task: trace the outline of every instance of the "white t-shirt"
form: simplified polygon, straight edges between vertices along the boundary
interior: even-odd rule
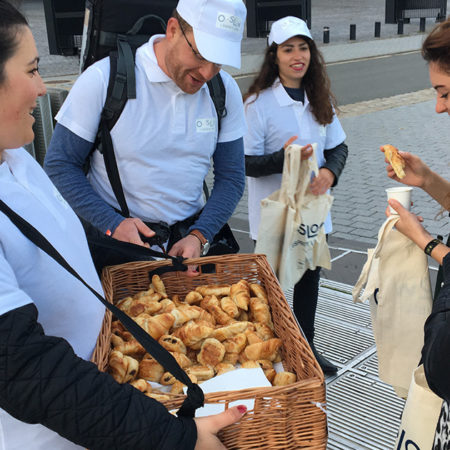
[[[301,145],[312,143],[318,143],[316,154],[319,168],[325,164],[324,150],[334,148],[345,140],[346,136],[338,119],[334,116],[332,123],[325,126],[319,124],[312,113],[306,93],[304,103],[292,99],[288,94],[278,79],[271,87],[261,92],[255,102],[253,95],[246,100],[244,107],[248,130],[244,138],[245,154],[259,156],[273,153],[281,149],[287,140],[296,134],[299,138],[293,143]],[[267,176],[257,177],[247,177],[248,189],[248,202],[250,233],[252,239],[257,240],[260,217],[260,201],[280,188],[282,174],[273,174]],[[328,214],[324,227],[326,233],[330,233],[332,229],[331,216]]]
[[[91,358],[101,326],[105,308],[93,294],[54,260],[28,240],[4,214],[0,212],[0,315],[27,304],[34,303],[39,311],[38,320],[47,335],[62,337],[68,341],[78,356],[87,360]],[[37,162],[23,149],[3,151],[0,167],[0,197],[6,204],[43,234],[85,281],[101,294],[102,289],[91,258],[82,226],[75,214],[51,182]],[[52,431],[40,425],[30,425],[19,421],[0,409],[0,450],[27,449],[39,450],[80,448]]]
[[[131,216],[151,222],[163,220],[171,225],[194,214],[203,206],[202,182],[210,169],[210,160],[215,150],[217,142],[233,141],[243,136],[246,130],[241,95],[236,82],[224,71],[220,71],[226,91],[226,116],[222,118],[219,139],[217,135],[217,115],[206,84],[195,94],[186,94],[166,75],[158,65],[153,47],[154,41],[163,37],[157,34],[136,51],[136,99],[129,100],[111,132],[118,167],[125,195]],[[85,140],[94,142],[98,127],[100,115],[105,101],[109,76],[109,59],[105,58],[88,68],[78,79],[57,116],[58,122]],[[92,157],[89,179],[95,191],[110,205],[119,208],[107,177],[102,155],[96,151]]]

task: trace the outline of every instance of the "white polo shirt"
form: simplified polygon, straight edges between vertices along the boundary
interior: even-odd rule
[[[319,124],[312,113],[306,93],[304,103],[292,99],[288,94],[278,78],[271,87],[261,92],[255,102],[253,96],[249,97],[245,103],[244,108],[248,129],[244,139],[245,155],[261,155],[270,154],[280,150],[288,139],[295,135],[299,136],[295,143],[305,145],[309,143],[318,143],[317,149],[318,167],[324,166],[325,160],[323,150],[334,148],[345,140],[346,136],[338,119],[335,115],[331,124],[324,126]],[[250,235],[252,239],[257,240],[260,217],[260,201],[280,188],[282,174],[271,174],[273,175],[258,177],[247,177],[248,189],[248,200]],[[330,233],[332,229],[331,216],[328,214],[324,227],[326,233]]]
[[[158,66],[153,46],[157,39],[161,39],[163,35],[156,35],[136,51],[136,99],[128,101],[119,119],[111,132],[118,167],[125,195],[131,216],[152,222],[163,220],[170,224],[195,214],[203,205],[202,182],[210,169],[210,160],[217,145],[217,115],[206,84],[195,94],[185,94]],[[91,142],[95,140],[101,112],[105,101],[109,76],[109,60],[105,58],[87,69],[78,79],[57,116],[57,121],[82,138]],[[233,141],[243,136],[246,130],[241,96],[238,86],[228,73],[220,71],[226,91],[226,115],[222,120],[218,142]],[[94,189],[110,206],[119,207],[109,183],[101,154],[96,151],[93,155],[89,179]]]
[[[68,341],[78,356],[87,360],[91,358],[101,326],[104,314],[104,307],[92,293],[49,256],[28,240],[4,214],[0,214],[0,315],[33,302],[39,311],[38,320],[47,335],[62,337]],[[93,288],[102,294],[102,289],[92,261],[83,229],[77,217],[38,164],[24,149],[4,150],[0,164],[0,198],[12,209],[30,223],[44,235],[69,263]],[[27,449],[69,449],[80,448],[43,426],[26,424],[17,420],[0,408],[0,450]]]

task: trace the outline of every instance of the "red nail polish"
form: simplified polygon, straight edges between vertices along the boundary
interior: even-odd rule
[[[237,406],[238,411],[242,414],[243,414],[247,412],[247,407],[244,405],[241,405]]]

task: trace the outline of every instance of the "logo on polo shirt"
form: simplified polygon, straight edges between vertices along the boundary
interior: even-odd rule
[[[227,13],[218,12],[216,22],[216,27],[222,29],[236,33],[240,33],[241,27],[241,19],[237,16],[232,15]]]
[[[204,119],[197,119],[196,122],[196,131],[199,133],[204,133],[215,132],[216,128],[216,120],[218,119],[212,118],[206,118]]]

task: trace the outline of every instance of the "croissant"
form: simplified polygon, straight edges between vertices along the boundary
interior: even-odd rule
[[[138,374],[139,378],[143,378],[143,379],[151,381],[158,382],[165,371],[162,365],[159,364],[154,358],[147,354],[142,360],[139,364],[139,369]]]
[[[385,155],[392,167],[394,171],[398,178],[404,178],[406,175],[404,171],[405,166],[405,162],[403,157],[398,153],[398,148],[388,144],[383,146],[383,148]]]
[[[176,380],[174,384],[173,383],[170,392],[172,394],[182,394],[183,392],[183,387],[185,387],[185,385],[181,382],[178,380]],[[196,376],[191,374],[192,375],[188,375],[192,382],[197,384],[198,382],[197,378]]]
[[[134,387],[140,391],[144,393],[149,392],[151,392],[152,389],[151,386],[146,380],[142,379],[136,379],[138,380],[131,381],[130,384]]]
[[[170,399],[170,396],[165,394],[158,393],[152,392],[147,392],[145,395],[156,400],[160,402],[166,401]]]
[[[257,297],[266,304],[268,304],[268,298],[267,293],[263,287],[259,284],[255,283],[251,283],[250,285],[250,289],[254,296]]]
[[[144,291],[141,291],[137,293],[133,296],[134,299],[138,299],[143,296],[147,296],[153,294],[155,292],[151,285],[150,285],[149,289]]]
[[[196,291],[192,291],[188,293],[185,298],[185,302],[189,304],[199,303],[203,298],[203,297],[200,292]]]
[[[123,354],[117,350],[113,350],[110,355],[109,362],[109,369],[110,373],[117,382],[121,383],[125,383],[130,381],[134,379],[138,371],[139,365],[138,361],[131,357]]]
[[[159,342],[166,350],[186,354],[186,347],[182,340],[175,336],[166,334],[162,336],[161,336],[159,340]]]
[[[209,295],[213,295],[219,297],[226,296],[230,295],[230,286],[228,285],[205,285],[203,286],[198,286],[196,289],[197,293],[198,292],[204,297]]]
[[[242,368],[260,368],[260,366],[257,361],[251,360],[247,360],[249,361],[244,361],[241,365]]]
[[[248,310],[248,306],[250,299],[250,295],[248,282],[245,280],[240,280],[238,283],[231,285],[230,292],[230,296],[239,308],[246,311]]]
[[[186,373],[191,377],[193,375],[197,378],[199,382],[207,380],[213,377],[214,376],[214,372],[213,368],[207,366],[195,365],[197,366],[193,366],[186,369]]]
[[[228,363],[224,363],[222,362],[215,366],[214,369],[216,373],[217,376],[230,371],[235,370],[235,366],[232,364]]]
[[[196,344],[202,341],[211,335],[214,330],[211,325],[197,324],[193,321],[190,321],[184,325],[176,330],[173,335],[179,338],[183,341],[186,346],[191,347]]]
[[[291,384],[295,382],[296,382],[297,378],[295,374],[290,372],[284,371],[286,372],[280,372],[275,375],[273,382],[272,381],[273,386],[283,386]]]
[[[254,331],[246,330],[245,333],[247,340],[249,345],[254,344],[259,342],[263,342],[263,338],[262,340]]]
[[[162,335],[167,334],[169,330],[172,326],[175,320],[173,315],[170,313],[164,313],[153,317],[146,314],[142,314],[138,316],[134,319],[143,329],[155,339],[158,340]]]
[[[221,309],[220,304],[216,296],[213,295],[209,296],[209,295],[204,297],[202,301],[200,306],[205,309],[212,314],[217,323],[224,325],[230,323],[233,319]]]
[[[268,325],[260,323],[254,323],[255,331],[258,336],[263,340],[268,340],[275,337],[275,336],[272,330]]]
[[[247,337],[244,333],[240,333],[233,337],[224,341],[223,344],[227,353],[241,353],[247,344]]]
[[[185,354],[177,352],[170,352],[180,366],[180,367],[184,369],[184,368],[192,366],[194,364],[191,359],[186,356]]]
[[[249,316],[247,312],[248,311],[240,310],[240,313],[238,317],[237,318],[238,321],[247,321],[249,320]]]
[[[281,339],[273,338],[263,342],[252,344],[246,347],[244,351],[246,357],[252,360],[267,359],[272,361],[276,358],[277,354],[277,350],[281,347],[282,343]]]
[[[196,319],[200,316],[200,312],[196,309],[187,305],[182,305],[177,307],[170,312],[173,316],[175,320],[172,327],[177,328],[190,320]]]
[[[177,308],[176,307],[175,303],[171,300],[167,298],[164,299],[159,302],[160,306],[161,304],[161,308],[160,312],[163,313],[170,313],[173,309]]]
[[[223,297],[220,301],[221,308],[227,313],[230,317],[235,318],[239,316],[239,310],[235,302],[229,297]]]
[[[155,291],[160,294],[164,296],[162,297],[167,297],[165,286],[159,275],[153,275],[152,278],[152,284]]]
[[[146,352],[145,348],[135,339],[128,341],[122,341],[122,343],[118,345],[114,345],[115,341],[117,344],[117,340],[111,336],[111,341],[113,344],[115,350],[120,352],[125,355],[131,356],[134,358],[140,359]]]
[[[276,375],[276,372],[274,368],[270,369],[264,370],[264,373],[266,377],[270,383],[273,383],[274,379]]]
[[[172,296],[172,300],[176,306],[177,307],[184,305],[186,305],[185,303],[180,300],[180,296],[176,294]]]
[[[160,379],[159,383],[166,386],[171,385],[172,385],[176,382],[176,378],[169,372],[165,372]]]
[[[216,321],[213,315],[204,309],[199,306],[194,305],[190,307],[198,311],[199,313],[198,321],[202,321],[207,322],[212,326],[214,327],[216,325]]]
[[[222,363],[228,363],[233,365],[237,364],[239,357],[239,353],[235,352],[226,352],[222,361]]]
[[[236,322],[220,328],[215,329],[213,333],[212,332],[212,337],[221,341],[231,338],[235,336],[240,333],[244,332],[246,330],[248,323],[246,322]]]
[[[214,367],[222,361],[224,357],[225,353],[225,348],[221,342],[216,339],[212,338],[207,338],[203,343],[200,351],[197,357],[199,363],[204,366]]]
[[[273,325],[271,317],[270,310],[268,304],[263,303],[258,297],[254,297],[250,299],[250,308],[251,314],[255,322],[262,323],[267,325],[273,329]]]

